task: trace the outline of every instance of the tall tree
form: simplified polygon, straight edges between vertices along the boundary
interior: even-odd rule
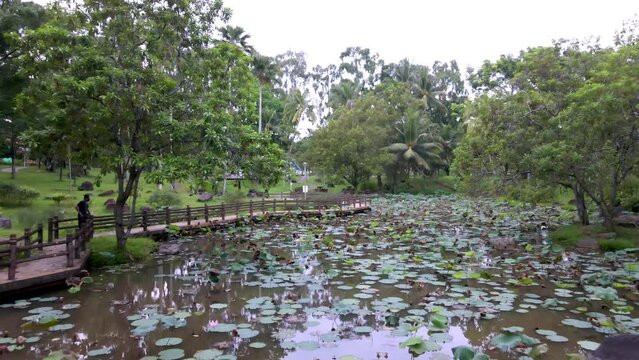
[[[381,149],[396,154],[396,161],[404,161],[410,166],[412,165],[418,171],[430,172],[433,161],[439,160],[440,145],[432,140],[434,135],[428,131],[434,128],[428,126],[425,116],[419,109],[411,109],[403,117],[401,123],[401,128],[396,128],[401,136],[402,141],[387,146]]]
[[[15,179],[15,160],[19,134],[28,127],[28,119],[17,114],[14,110],[16,97],[23,89],[27,81],[26,77],[20,73],[19,64],[15,59],[28,49],[19,46],[15,41],[11,41],[11,38],[25,34],[28,30],[37,28],[47,20],[46,10],[41,6],[32,2],[23,2],[19,0],[2,0],[0,8],[0,90],[0,134],[6,135],[9,140],[10,155],[12,159],[12,167],[11,176]]]
[[[263,88],[265,86],[276,80],[279,73],[279,69],[273,59],[269,57],[256,54],[253,55],[253,72],[258,80],[259,82],[259,97],[258,114],[259,118],[258,127],[258,132],[262,133],[262,110]]]
[[[256,86],[250,73],[250,58],[234,50],[234,46],[221,44],[213,48],[209,35],[216,24],[226,22],[230,15],[223,7],[221,1],[212,2],[197,0],[164,3],[148,0],[139,1],[87,0],[80,4],[65,2],[55,8],[54,21],[22,38],[20,44],[32,50],[22,56],[22,63],[32,80],[29,90],[22,99],[22,108],[39,107],[50,111],[50,119],[63,119],[77,129],[89,129],[87,135],[71,141],[95,141],[99,146],[103,171],[113,171],[117,176],[118,189],[114,213],[118,246],[124,249],[126,242],[124,205],[134,193],[143,171],[156,167],[159,161],[167,165],[183,162],[182,167],[197,169],[196,163],[219,163],[224,141],[227,137],[224,131],[234,128],[233,118],[251,118],[242,115],[255,108]],[[236,84],[227,78],[229,74],[238,71],[244,74],[244,87],[228,89]],[[175,142],[165,136],[169,129]]]
[[[220,28],[220,32],[223,41],[230,43],[241,48],[248,54],[252,53],[255,49],[248,42],[249,37],[250,39],[250,34],[246,33],[243,27],[227,25]]]

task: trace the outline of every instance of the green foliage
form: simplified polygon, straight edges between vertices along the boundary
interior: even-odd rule
[[[148,203],[157,208],[174,207],[180,206],[182,202],[178,194],[174,192],[167,190],[158,190],[153,193],[148,199]]]
[[[0,206],[13,207],[27,205],[30,203],[40,195],[38,191],[30,187],[17,185],[13,183],[4,183],[0,185]]]
[[[507,194],[513,199],[524,202],[533,204],[546,203],[551,203],[555,196],[556,188],[546,183],[532,180],[529,180],[506,187]]]
[[[602,225],[596,225],[584,226],[577,224],[559,227],[548,235],[552,240],[565,247],[575,246],[581,240],[588,237],[596,240],[602,251],[615,251],[639,246],[639,230],[632,228],[616,227],[612,233]],[[609,236],[612,234],[613,238],[601,238],[602,234]]]
[[[133,237],[128,240],[126,248],[123,250],[118,248],[115,236],[106,236],[104,237],[96,237],[90,241],[91,255],[89,259],[89,264],[91,268],[98,268],[106,266],[111,266],[135,262],[142,262],[148,260],[157,247],[157,245],[153,239],[142,237]]]
[[[636,239],[619,238],[614,239],[602,239],[597,241],[601,250],[605,252],[608,251],[616,251],[625,249],[630,248],[634,248],[639,245]]]
[[[564,246],[574,246],[579,240],[583,239],[585,235],[583,231],[584,229],[583,225],[574,224],[560,227],[549,234],[550,238],[554,241]]]
[[[313,168],[320,169],[322,173],[342,178],[354,188],[374,174],[382,174],[384,164],[389,163],[392,157],[390,154],[384,154],[380,150],[385,144],[389,129],[386,126],[395,119],[394,110],[383,98],[372,95],[368,95],[357,99],[351,108],[341,108],[327,126],[316,131],[310,141],[307,152],[306,157]]]
[[[631,175],[620,185],[619,192],[619,199],[621,206],[632,211],[639,212],[639,176],[635,175]]]
[[[58,192],[56,193],[54,193],[46,197],[46,198],[55,202],[57,206],[59,206],[61,202],[66,200],[70,198],[70,196],[66,194]]]
[[[499,179],[496,189],[515,188],[517,198],[537,201],[546,196],[541,190],[545,187],[555,188],[559,186],[572,189],[581,205],[586,195],[597,205],[607,227],[611,228],[619,187],[636,170],[639,163],[639,146],[636,141],[638,114],[634,109],[639,85],[633,81],[639,70],[639,46],[635,39],[627,39],[619,42],[615,48],[606,49],[586,43],[560,41],[549,47],[530,48],[516,57],[503,57],[493,63],[487,62],[469,77],[472,85],[483,93],[466,106],[464,114],[468,127],[467,135],[456,150],[454,168],[464,184],[462,188],[472,190],[481,178],[492,177]],[[531,179],[538,183],[532,191],[518,189],[518,185]],[[587,222],[587,208],[577,207],[582,222]]]

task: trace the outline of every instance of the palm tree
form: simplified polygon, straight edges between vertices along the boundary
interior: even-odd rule
[[[228,25],[219,29],[223,41],[230,43],[244,49],[246,53],[250,53],[254,50],[252,46],[248,44],[248,39],[250,38],[250,34],[246,33],[244,29],[239,26],[234,26]]]
[[[253,71],[259,82],[259,98],[258,109],[259,115],[258,132],[262,133],[262,108],[263,90],[263,86],[275,81],[279,73],[279,69],[273,59],[269,57],[255,54],[253,58]]]
[[[400,60],[398,64],[394,65],[394,67],[392,71],[392,75],[393,79],[397,80],[397,81],[405,83],[409,83],[413,80],[415,67],[407,58],[403,58],[405,59]]]
[[[416,77],[413,86],[413,91],[424,103],[426,112],[432,108],[446,109],[445,105],[440,99],[446,92],[436,89],[432,77],[427,69],[423,69]]]
[[[314,122],[315,116],[312,107],[307,100],[307,94],[301,92],[298,88],[289,93],[286,97],[284,106],[283,117],[284,126],[289,125],[292,129],[288,139],[292,142],[289,148],[289,156],[291,152],[293,143],[293,139],[297,133],[296,127],[305,116],[310,120]]]
[[[333,86],[330,92],[328,101],[330,106],[335,109],[341,106],[346,106],[349,108],[351,108],[355,99],[360,95],[361,91],[361,86],[359,83],[348,80],[343,80],[338,84]]]
[[[431,164],[433,160],[439,160],[439,154],[441,151],[441,146],[435,142],[423,142],[427,140],[432,140],[433,135],[421,131],[426,130],[423,122],[424,118],[422,113],[417,110],[411,110],[406,113],[402,120],[403,129],[397,129],[403,140],[403,142],[394,143],[381,149],[397,155],[397,161],[404,161],[410,165],[414,163],[419,171],[420,168],[426,171],[431,171]]]

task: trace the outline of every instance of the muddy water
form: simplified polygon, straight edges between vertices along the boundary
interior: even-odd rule
[[[600,255],[552,254],[564,258],[552,264],[537,263],[532,255],[502,251],[498,254],[479,242],[468,240],[475,254],[466,259],[451,248],[461,247],[462,239],[472,239],[479,221],[465,229],[456,225],[462,217],[456,217],[454,210],[441,212],[441,203],[435,203],[429,221],[406,217],[406,210],[357,215],[351,218],[280,222],[244,227],[224,233],[209,234],[193,239],[182,239],[187,250],[182,257],[159,258],[147,265],[124,269],[93,272],[94,282],[75,295],[64,291],[52,292],[0,308],[0,329],[7,329],[9,337],[41,337],[23,348],[1,356],[7,359],[41,359],[52,352],[60,350],[80,356],[105,346],[111,353],[98,357],[106,359],[140,359],[170,348],[183,349],[187,359],[202,350],[215,348],[241,359],[329,360],[351,355],[364,359],[452,359],[451,348],[462,345],[473,347],[496,359],[515,359],[523,355],[519,352],[497,350],[489,341],[505,327],[520,326],[526,335],[536,338],[550,347],[545,359],[564,359],[567,352],[587,352],[576,343],[583,340],[601,342],[606,335],[591,328],[581,329],[562,324],[562,320],[574,319],[592,322],[592,311],[626,321],[622,332],[636,332],[637,328],[628,326],[639,319],[638,307],[630,291],[620,293],[632,299],[618,304],[635,305],[629,314],[621,315],[609,312],[614,303],[582,299],[583,289],[572,287],[570,297],[556,297],[557,283],[575,281],[592,263],[605,268]],[[411,336],[431,337],[434,332],[429,330],[428,315],[440,311],[450,318],[446,338],[438,341],[441,349],[415,357],[398,344]],[[177,327],[163,325],[143,336],[134,336],[131,316],[142,313],[172,315],[177,312],[186,313],[185,322]],[[59,331],[27,326],[24,319],[43,307],[62,310],[59,324],[72,324],[73,328]],[[229,332],[208,332],[216,324],[242,324],[260,332],[253,337],[242,339]],[[426,310],[417,316],[424,320],[409,331],[399,331],[385,317],[394,314],[403,321],[411,316],[408,310]],[[458,267],[442,270],[433,259],[411,260],[410,256],[428,256],[429,252],[442,246],[437,241],[444,243],[443,259]],[[532,286],[507,285],[508,280],[520,278],[522,271],[537,275]],[[484,271],[486,279],[459,279],[449,275],[458,271]],[[536,333],[537,329],[551,330],[568,339],[560,343],[553,342]],[[181,339],[182,343],[167,347],[157,346],[156,341],[168,337]],[[256,246],[272,255],[274,259],[253,261]],[[267,298],[268,306],[248,308],[249,299]],[[546,298],[564,302],[552,310],[539,305]],[[432,219],[438,217],[448,228],[434,232]],[[232,263],[245,258],[246,267],[232,272]],[[264,319],[285,308],[291,311],[264,323]],[[380,301],[393,297],[401,306],[380,305]],[[502,234],[510,231],[520,234],[510,223],[497,230]],[[505,309],[498,309],[504,295],[513,299]],[[208,271],[220,272],[218,281],[211,283]],[[481,298],[484,302],[477,306],[463,299]],[[337,307],[338,303],[351,300],[354,307]],[[229,304],[225,309],[211,309],[211,304]],[[634,255],[625,255],[619,262],[636,259]],[[248,347],[252,343],[265,343],[263,348]],[[68,304],[79,304],[75,309],[63,310]],[[529,260],[511,262],[522,257]],[[422,239],[415,243],[407,238]],[[353,226],[363,229],[353,232]]]

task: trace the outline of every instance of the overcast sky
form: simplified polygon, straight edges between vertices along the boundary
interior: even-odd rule
[[[603,44],[610,44],[616,30],[621,29],[623,21],[634,17],[639,11],[639,0],[611,0],[603,1],[581,0],[453,0],[441,1],[407,0],[223,0],[234,12],[231,24],[243,27],[251,35],[250,42],[260,53],[272,56],[291,50],[306,52],[308,63],[325,65],[339,62],[339,54],[349,46],[367,47],[376,52],[387,62],[396,62],[406,57],[413,62],[428,65],[436,60],[445,61],[456,59],[463,69],[467,66],[478,67],[486,59],[495,60],[500,54],[516,54],[527,47],[551,44],[554,38],[584,39],[591,36],[600,37]]]

